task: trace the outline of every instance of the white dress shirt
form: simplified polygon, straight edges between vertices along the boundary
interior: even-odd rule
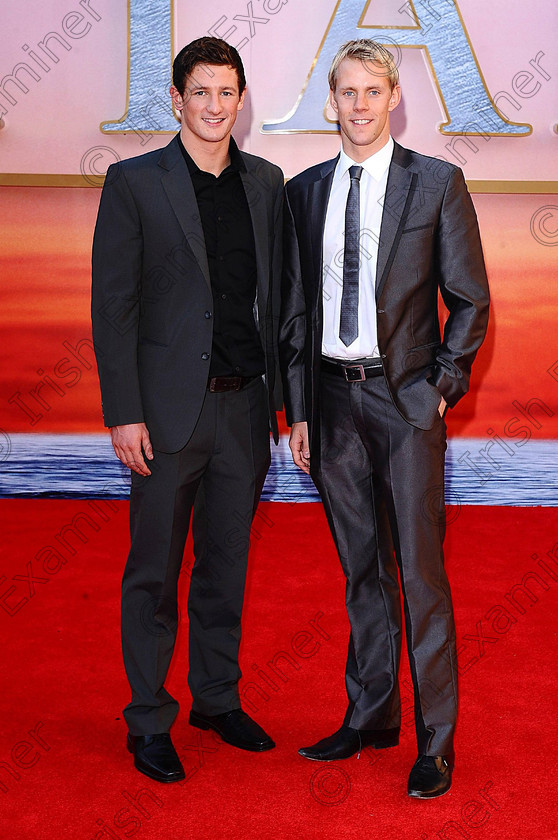
[[[393,153],[394,143],[391,135],[386,145],[379,151],[359,164],[349,158],[342,149],[335,171],[327,209],[323,243],[323,323],[322,354],[329,357],[352,360],[378,356],[375,289],[378,246],[388,171]],[[358,165],[363,167],[360,183],[360,256],[358,322],[358,337],[347,347],[339,337],[340,315],[343,281],[344,241],[345,211],[350,183],[349,167]]]

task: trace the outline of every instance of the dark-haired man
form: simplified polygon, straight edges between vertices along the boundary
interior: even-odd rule
[[[401,99],[397,68],[389,51],[372,41],[364,39],[346,43],[334,57],[329,76],[331,105],[338,118],[342,144],[340,156],[303,172],[288,183],[286,194],[284,303],[279,337],[288,421],[292,427],[290,445],[295,463],[312,476],[320,492],[346,578],[346,601],[351,630],[345,678],[349,704],[342,725],[335,733],[299,751],[306,758],[325,761],[349,758],[364,746],[389,747],[398,744],[401,713],[398,686],[401,627],[396,557],[404,599],[406,636],[414,689],[418,757],[408,779],[408,795],[419,798],[433,798],[448,792],[452,776],[453,737],[457,710],[457,674],[452,600],[443,561],[445,408],[454,406],[467,391],[472,363],[485,334],[488,316],[488,288],[476,218],[461,169],[400,147],[390,136],[389,117]],[[438,316],[438,291],[450,312],[442,337]]]
[[[128,745],[138,770],[162,783],[184,779],[184,771],[168,734],[179,708],[165,686],[178,626],[177,586],[191,514],[195,557],[189,589],[189,683],[193,700],[189,723],[201,729],[213,729],[228,743],[251,752],[272,749],[274,741],[240,709],[238,655],[250,529],[270,460],[269,430],[277,441],[276,334],[283,175],[277,166],[239,151],[230,134],[245,97],[245,73],[237,50],[218,38],[203,37],[186,46],[174,59],[171,97],[181,124],[180,133],[164,148],[114,165],[107,171],[94,238],[92,316],[105,419],[117,457],[132,470],[130,514],[131,545],[122,585],[122,633],[124,662],[133,697],[123,713],[129,728]]]

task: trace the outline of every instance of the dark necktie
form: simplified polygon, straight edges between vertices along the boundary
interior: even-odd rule
[[[350,178],[350,187],[347,200],[345,215],[345,234],[343,276],[343,287],[341,303],[340,326],[339,335],[345,346],[349,346],[358,337],[358,307],[359,285],[359,244],[360,222],[360,180],[363,166],[351,166],[349,170]]]

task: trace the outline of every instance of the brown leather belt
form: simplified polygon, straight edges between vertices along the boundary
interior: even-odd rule
[[[249,383],[258,378],[258,376],[240,377],[242,376],[234,376],[230,377],[212,377],[208,379],[207,390],[213,393],[220,393],[232,391],[238,391],[242,389]]]
[[[321,367],[323,371],[339,376],[350,382],[360,382],[373,377],[381,376],[383,373],[383,366],[380,357],[368,360],[365,364],[351,363],[346,364],[327,359],[322,356]]]

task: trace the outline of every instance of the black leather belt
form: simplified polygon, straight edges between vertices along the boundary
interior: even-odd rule
[[[350,382],[360,382],[373,377],[381,376],[383,373],[383,366],[380,358],[375,358],[368,361],[364,364],[352,363],[347,364],[327,359],[322,356],[321,367],[323,371],[339,376]]]
[[[212,377],[208,379],[207,390],[213,393],[221,393],[231,391],[238,391],[242,389],[249,383],[258,378],[258,376],[240,377],[242,376],[234,376],[230,377]]]

